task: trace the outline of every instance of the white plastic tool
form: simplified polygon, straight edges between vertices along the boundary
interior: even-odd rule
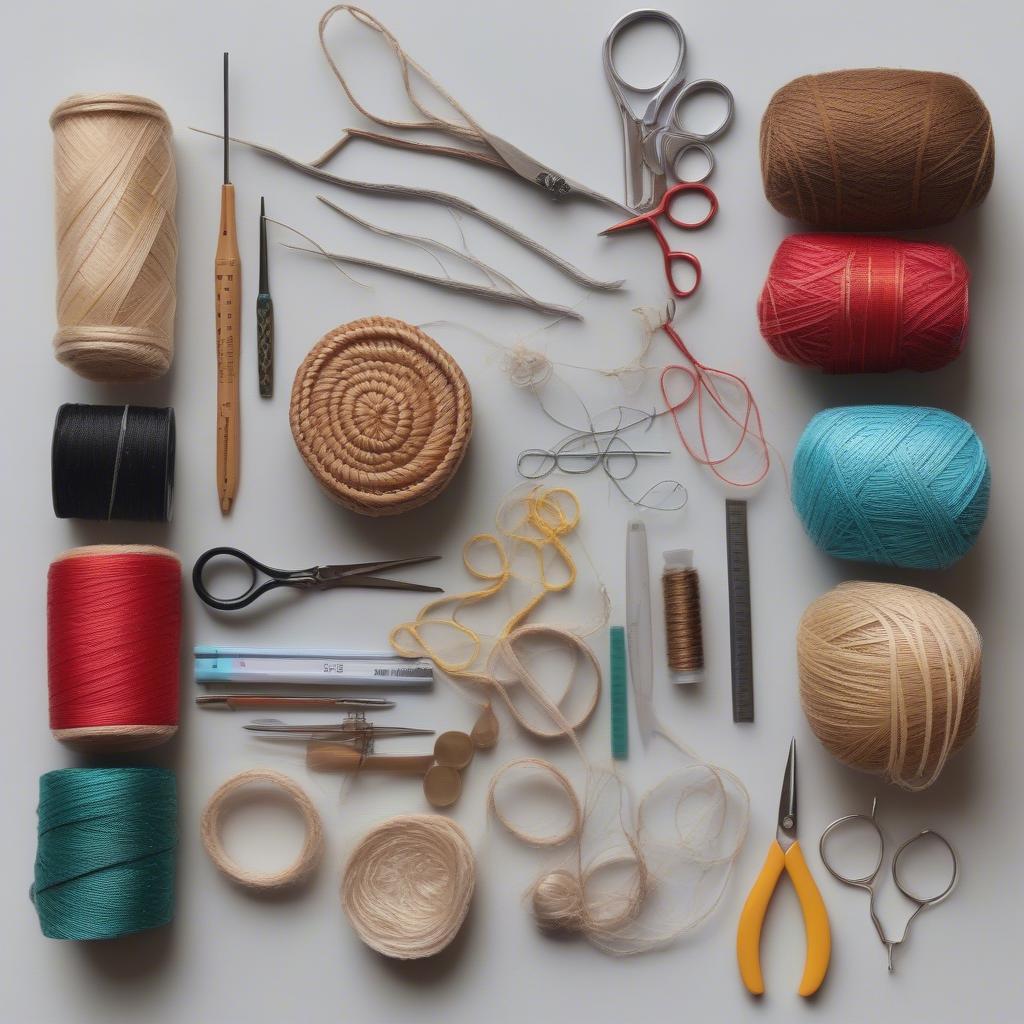
[[[431,687],[434,679],[433,664],[427,659],[407,659],[398,657],[392,652],[376,652],[341,650],[298,650],[236,647],[197,646],[194,650],[195,680],[199,684],[220,683],[265,684],[282,683],[310,686],[363,686],[393,689],[415,689]]]
[[[627,528],[626,574],[627,622],[626,626],[629,675],[635,697],[638,725],[644,746],[648,745],[656,729],[656,719],[653,707],[653,638],[651,604],[651,588],[646,528],[643,522],[632,519]]]

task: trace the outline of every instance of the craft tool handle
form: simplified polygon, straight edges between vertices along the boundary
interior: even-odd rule
[[[256,315],[257,319],[257,350],[259,395],[264,398],[272,398],[273,384],[274,326],[273,305],[271,297],[268,293],[262,292],[257,297]]]
[[[778,842],[773,841],[761,871],[744,904],[737,933],[737,957],[742,979],[748,991],[757,996],[765,993],[760,961],[760,939],[767,908],[783,870],[787,871],[799,898],[806,934],[806,954],[804,971],[798,990],[800,995],[806,997],[814,994],[823,982],[830,961],[831,941],[827,912],[819,890],[810,873],[798,841],[784,853]]]
[[[313,771],[378,771],[403,774],[424,775],[435,762],[434,755],[373,755],[363,756],[358,749],[333,743],[329,741],[311,741],[307,748],[307,766]]]
[[[235,214],[235,195],[233,185],[225,182],[222,186],[220,223],[215,262],[215,288],[218,383],[217,394],[218,409],[217,424],[217,481],[222,514],[229,513],[236,494],[239,465],[239,398],[238,394],[241,276],[241,264],[238,247]]]

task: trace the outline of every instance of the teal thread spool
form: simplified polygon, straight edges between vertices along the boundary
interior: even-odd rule
[[[991,476],[984,448],[973,428],[961,418],[940,409],[910,406],[874,405],[828,409],[816,415],[806,428],[794,453],[792,499],[808,534],[821,549],[837,557],[907,568],[944,568],[959,560],[975,543],[987,513]]]
[[[63,769],[40,776],[38,843],[32,894],[44,936],[71,940],[108,939],[167,924],[173,916],[177,804],[175,775],[169,770],[147,767]]]

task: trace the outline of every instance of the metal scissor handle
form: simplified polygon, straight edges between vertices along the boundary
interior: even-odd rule
[[[668,126],[653,135],[652,139],[655,150],[647,156],[649,160],[656,161],[666,174],[671,171],[679,182],[698,183],[705,182],[713,171],[715,163],[714,155],[709,143],[720,137],[729,127],[734,117],[735,103],[732,91],[718,80],[703,79],[692,82],[680,89],[671,102],[666,121]],[[709,132],[702,133],[691,130],[682,121],[680,112],[687,99],[700,92],[717,94],[725,99],[726,111],[721,123]],[[706,165],[704,173],[696,177],[688,178],[681,173],[680,160],[694,150],[702,154]]]
[[[681,25],[676,19],[666,12],[653,9],[638,9],[624,15],[612,28],[606,37],[603,50],[604,69],[621,108],[633,114],[624,90],[630,90],[638,94],[651,97],[640,120],[651,127],[657,124],[659,112],[667,97],[685,80],[684,69],[686,54],[686,38]],[[675,35],[678,43],[678,52],[675,64],[664,80],[649,86],[634,85],[625,79],[615,66],[613,52],[615,44],[624,30],[641,21],[656,21],[668,25]]]
[[[959,878],[959,860],[950,842],[941,834],[927,827],[904,841],[897,849],[892,859],[891,872],[894,884],[900,893],[916,907],[907,920],[899,939],[888,938],[875,907],[875,881],[883,863],[885,854],[885,838],[876,817],[877,803],[875,798],[870,815],[850,814],[833,821],[824,831],[819,841],[819,853],[826,870],[838,881],[846,885],[866,891],[869,895],[869,914],[877,934],[887,952],[889,973],[893,971],[893,950],[906,940],[912,923],[924,908],[936,905],[946,899],[956,886]],[[912,845],[927,838],[938,840],[949,853],[953,869],[950,881],[942,891],[930,897],[923,897],[911,890],[900,877],[899,867],[901,859]],[[827,841],[834,832],[853,822],[866,822],[878,836],[878,855],[873,868],[868,874],[857,877],[848,876],[833,865],[827,852]]]
[[[201,600],[209,606],[219,610],[230,611],[239,610],[248,606],[264,593],[282,586],[305,587],[316,585],[316,576],[313,569],[293,571],[276,569],[260,562],[245,552],[233,547],[223,546],[211,548],[200,555],[194,566],[192,576],[193,587]],[[249,587],[238,596],[222,598],[213,595],[206,586],[203,577],[207,566],[215,559],[233,560],[245,566],[249,571],[251,578]],[[260,583],[260,574],[269,578],[264,582]]]
[[[686,39],[681,25],[668,13],[651,9],[641,9],[625,14],[612,28],[606,37],[603,50],[603,60],[606,77],[619,110],[622,124],[627,205],[636,210],[646,210],[657,202],[664,187],[664,173],[656,152],[647,151],[648,140],[659,126],[659,119],[667,99],[685,80]],[[678,52],[675,64],[665,80],[650,86],[636,86],[626,80],[615,66],[613,50],[617,40],[624,30],[640,21],[657,21],[670,26],[678,42]],[[635,111],[627,96],[627,90],[649,98],[642,113]]]

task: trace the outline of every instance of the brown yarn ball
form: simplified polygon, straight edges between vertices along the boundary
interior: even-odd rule
[[[57,106],[49,119],[53,131],[58,278],[57,311],[59,328],[53,340],[58,360],[88,379],[100,382],[156,379],[167,371],[173,358],[178,235],[174,219],[177,187],[170,121],[160,105],[144,97],[115,93],[73,95]]]
[[[847,582],[838,586],[809,605],[799,625],[797,643],[801,703],[814,734],[837,759],[848,766],[881,776],[907,790],[925,789],[937,779],[947,761],[973,734],[978,718],[981,677],[981,637],[968,616],[946,599],[918,588],[882,582]]]
[[[352,511],[371,516],[393,515],[419,507],[434,499],[448,485],[464,458],[472,430],[472,406],[469,386],[462,371],[449,354],[419,328],[389,317],[370,317],[335,328],[318,341],[296,372],[291,398],[290,421],[295,442],[310,471],[331,497]]]
[[[992,183],[994,168],[994,136],[989,111],[974,89],[960,78],[945,73],[883,68],[846,70],[798,77],[777,91],[769,103],[762,120],[760,138],[761,169],[766,197],[779,212],[820,228],[861,231],[919,228],[945,223],[983,201]]]

